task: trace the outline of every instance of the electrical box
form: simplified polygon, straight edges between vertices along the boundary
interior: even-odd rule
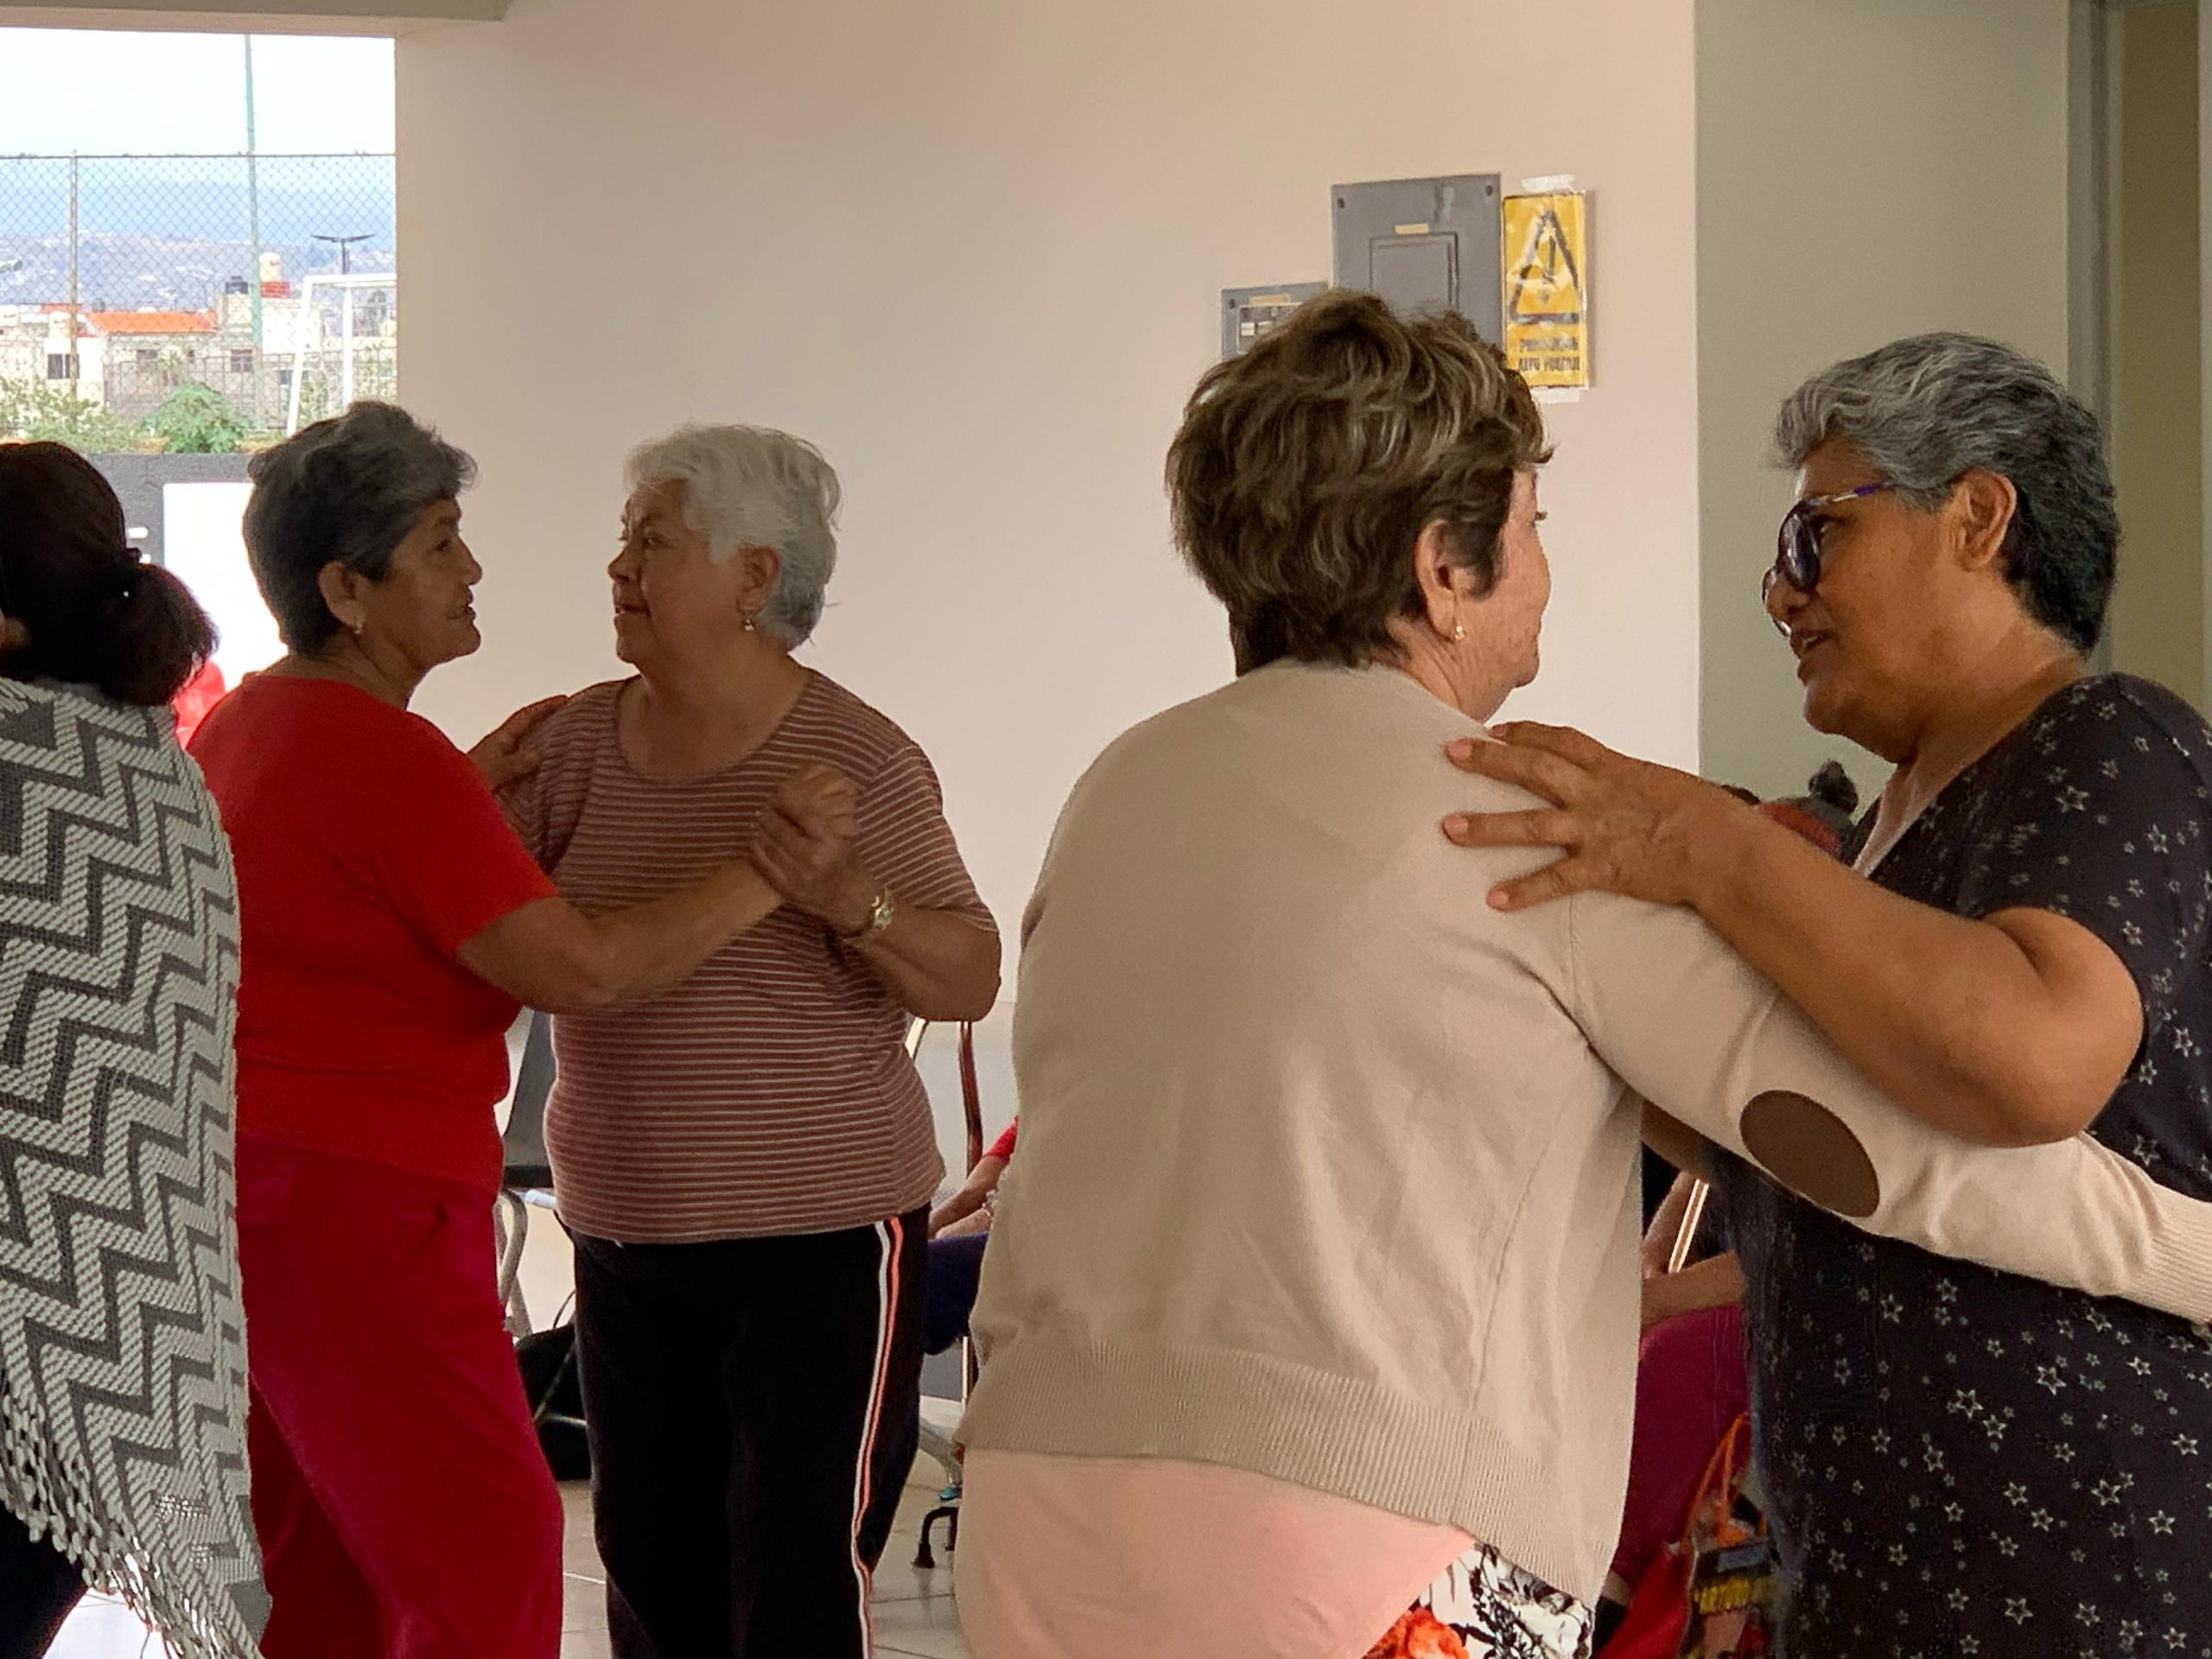
[[[1501,176],[1491,174],[1338,185],[1332,191],[1335,281],[1338,285],[1373,290],[1404,315],[1457,310],[1493,343],[1502,339]]]
[[[1298,306],[1325,291],[1327,284],[1317,281],[1263,287],[1223,289],[1222,355],[1224,359],[1243,355],[1261,336],[1281,324]]]

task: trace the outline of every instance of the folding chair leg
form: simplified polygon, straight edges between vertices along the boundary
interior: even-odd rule
[[[529,1225],[529,1208],[521,1195],[512,1189],[501,1189],[494,1212],[499,1250],[496,1279],[497,1293],[506,1314],[506,1325],[511,1335],[518,1338],[532,1333],[526,1303],[519,1288],[519,1274]]]
[[[938,1565],[931,1546],[932,1530],[941,1520],[946,1523],[945,1551],[949,1554],[957,1549],[959,1517],[959,1507],[957,1500],[931,1510],[925,1517],[920,1529],[913,1566],[919,1570],[932,1570]]]

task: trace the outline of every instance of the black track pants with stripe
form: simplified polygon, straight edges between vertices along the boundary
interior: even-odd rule
[[[872,1652],[868,1579],[885,1547],[917,1444],[927,1211],[918,1211],[868,1227],[830,1233],[670,1245],[625,1244],[576,1236],[576,1351],[590,1432],[596,1536],[606,1573],[612,1649],[619,1659],[862,1659]]]

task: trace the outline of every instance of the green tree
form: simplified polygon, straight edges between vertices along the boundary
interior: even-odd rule
[[[148,446],[142,425],[113,415],[100,404],[81,397],[68,382],[0,381],[0,435],[29,439],[60,442],[86,454],[141,452]]]
[[[162,450],[174,454],[230,454],[238,451],[251,430],[250,423],[217,390],[200,383],[186,383],[170,392],[144,422],[145,429],[160,439]]]

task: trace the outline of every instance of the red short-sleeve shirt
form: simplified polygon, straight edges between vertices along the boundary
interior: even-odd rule
[[[519,1011],[517,1002],[460,965],[454,951],[488,925],[555,892],[467,758],[432,724],[340,683],[264,674],[251,677],[207,716],[191,746],[219,804],[233,850],[240,904],[238,1120],[241,1135],[357,1157],[492,1190],[503,1165],[493,1113],[507,1086],[504,1034]]]

